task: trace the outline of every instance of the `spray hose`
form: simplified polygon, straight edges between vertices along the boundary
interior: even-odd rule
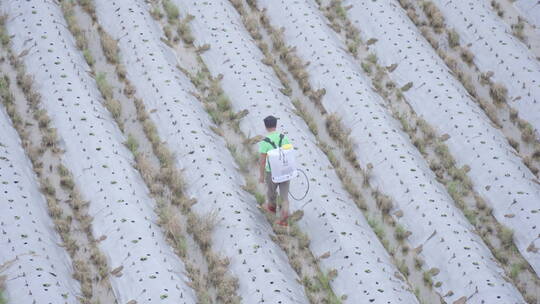
[[[302,169],[298,169],[296,170],[300,172],[304,175],[307,185],[307,187],[305,192],[301,198],[297,198],[289,191],[289,196],[294,199],[294,200],[299,201],[303,200],[307,195],[309,191],[310,188],[309,179],[307,176],[307,174]]]

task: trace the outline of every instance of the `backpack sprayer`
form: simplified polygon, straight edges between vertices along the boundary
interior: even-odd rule
[[[282,141],[285,135],[280,134],[279,140],[279,144],[276,146],[269,137],[264,138],[264,141],[270,144],[274,149],[268,151],[267,156],[271,172],[271,178],[274,183],[280,183],[288,181],[298,176],[300,171],[304,175],[307,185],[306,191],[301,198],[297,198],[289,191],[289,196],[295,200],[299,201],[304,199],[307,195],[309,191],[309,180],[305,172],[301,169],[297,168],[296,160],[295,156],[296,152],[291,144],[282,145]]]

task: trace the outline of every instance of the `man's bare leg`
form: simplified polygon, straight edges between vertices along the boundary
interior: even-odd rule
[[[280,220],[278,223],[281,225],[288,225],[287,220],[289,216],[289,203],[288,196],[290,181],[285,181],[287,182],[280,183],[279,186],[281,202],[280,214],[281,216]]]
[[[267,202],[265,206],[262,207],[267,210],[267,211],[275,214],[276,210],[276,201],[277,197],[276,193],[277,187],[278,185],[272,182],[271,176],[271,172],[266,172],[266,176],[265,177],[266,181],[267,193]]]

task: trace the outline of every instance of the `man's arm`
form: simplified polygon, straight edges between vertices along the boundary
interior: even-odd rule
[[[265,173],[266,162],[267,154],[265,153],[260,153],[259,166],[259,171],[260,175],[259,180],[260,183],[264,183]]]

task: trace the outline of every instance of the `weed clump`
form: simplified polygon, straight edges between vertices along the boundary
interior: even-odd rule
[[[369,63],[373,64],[377,64],[378,60],[378,58],[376,54],[372,53],[368,55],[366,59]]]
[[[405,240],[410,234],[410,232],[406,230],[403,226],[399,225],[398,224],[395,230],[395,238],[399,241],[401,242]]]
[[[178,34],[187,45],[192,45],[195,40],[194,36],[192,34],[189,24],[194,17],[195,16],[189,15],[188,15],[180,22],[177,28],[177,32]]]
[[[132,134],[129,134],[128,137],[127,141],[124,143],[127,148],[131,151],[134,156],[135,154],[136,156],[139,145],[139,144],[135,138]]]
[[[96,12],[93,0],[78,0],[78,2],[81,6],[91,17],[93,22],[95,22],[97,19]]]
[[[164,0],[163,2],[163,6],[168,20],[171,24],[176,22],[176,20],[178,20],[180,14],[177,6],[170,0]]]
[[[534,128],[530,123],[521,119],[519,119],[518,126],[521,132],[521,137],[525,142],[529,143],[533,142],[536,138],[536,136]]]
[[[106,108],[107,108],[115,120],[117,120],[121,115],[122,108],[121,103],[116,99],[114,99],[110,98],[112,99],[107,99],[105,103]]]
[[[44,109],[39,109],[35,111],[33,117],[37,120],[39,128],[42,129],[46,129],[48,128],[51,121],[46,112]]]
[[[428,271],[424,271],[426,272],[423,272],[423,280],[426,286],[431,287],[433,286],[432,274]]]
[[[113,64],[117,64],[119,61],[119,49],[117,43],[117,41],[111,37],[108,33],[103,30],[99,30],[100,35],[101,45],[105,56],[108,61]]]
[[[497,232],[498,236],[501,241],[501,245],[505,248],[511,248],[514,244],[513,237],[514,239],[514,233],[512,229],[503,226],[499,228]]]
[[[83,51],[83,55],[85,59],[85,60],[90,67],[93,67],[95,63],[95,60],[92,55],[89,49],[85,48]]]
[[[520,16],[518,16],[518,22],[514,24],[511,25],[513,35],[522,41],[525,41],[524,29],[525,23],[522,17]]]
[[[311,132],[315,135],[319,134],[318,133],[318,129],[316,123],[314,119],[311,115],[308,114],[307,110],[298,99],[293,99],[292,102],[296,109],[295,112],[298,115],[303,118]]]
[[[455,48],[459,46],[460,42],[460,38],[459,35],[455,29],[453,29],[448,31],[447,36],[448,43],[451,48]]]
[[[387,196],[376,192],[375,199],[376,197],[376,204],[380,209],[384,215],[388,215],[392,209],[393,208],[393,204],[391,199]]]
[[[473,65],[474,55],[468,48],[462,47],[460,51],[460,55],[463,61],[469,65]]]
[[[49,147],[53,148],[56,146],[57,140],[57,134],[56,129],[52,128],[49,128],[45,133],[43,136],[42,141],[42,146],[45,147]]]
[[[508,96],[508,91],[506,87],[503,84],[499,83],[494,83],[490,88],[489,94],[495,102],[495,103],[500,104],[506,103]]]
[[[433,2],[429,1],[425,1],[422,3],[422,7],[424,11],[430,22],[430,25],[434,28],[435,32],[440,33],[444,27],[445,25],[445,21],[443,15]]]
[[[505,16],[504,15],[504,11],[501,6],[497,1],[493,0],[492,0],[490,4],[491,4],[492,8],[496,11],[498,16],[501,17]]]
[[[10,40],[10,38],[5,28],[5,22],[7,18],[7,15],[0,15],[0,44],[5,47],[6,46],[9,44]]]
[[[326,127],[330,136],[339,143],[343,144],[346,142],[349,135],[350,131],[344,128],[342,123],[342,119],[335,113],[331,113],[333,114],[328,115],[326,119]]]
[[[152,3],[152,7],[150,11],[150,15],[156,20],[160,20],[163,16],[163,15],[160,9],[157,5],[153,4]]]
[[[111,99],[113,96],[113,92],[112,88],[107,81],[106,75],[107,74],[103,72],[99,72],[95,78],[98,89],[101,93],[105,99]]]

